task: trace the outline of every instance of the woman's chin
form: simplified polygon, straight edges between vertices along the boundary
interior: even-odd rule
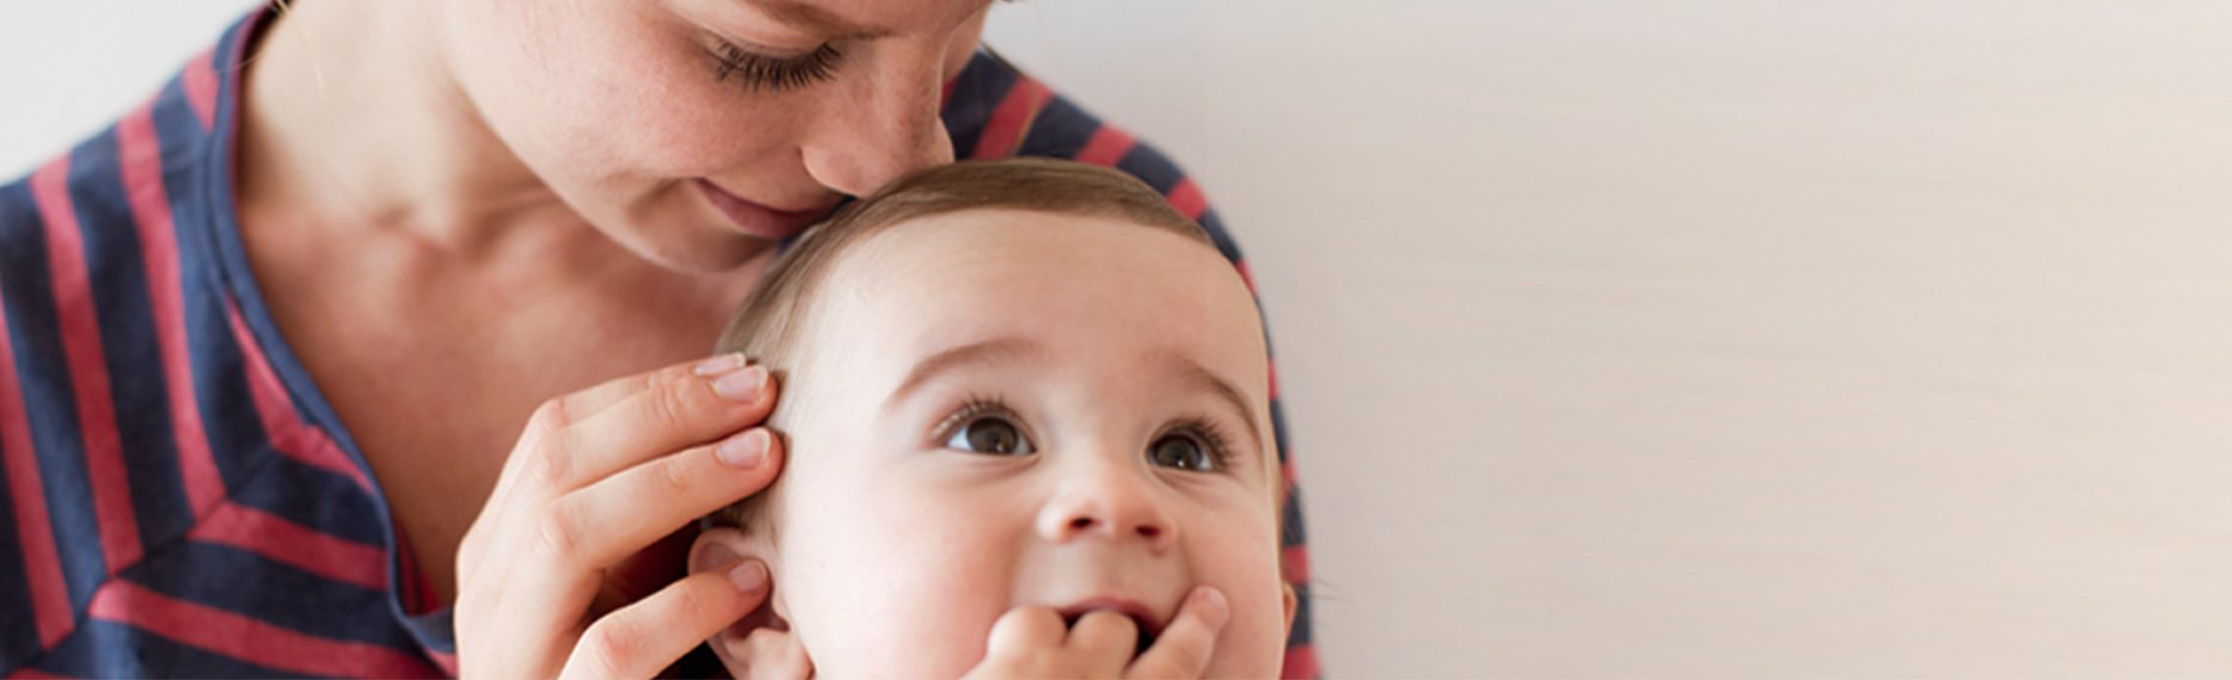
[[[775,250],[776,243],[745,237],[719,239],[700,247],[688,247],[633,249],[638,255],[664,269],[691,274],[719,274],[737,271],[759,261]]]
[[[627,251],[641,259],[663,269],[687,274],[718,274],[736,271],[764,258],[776,249],[776,242],[741,234],[711,229],[667,229],[655,234],[644,228],[632,226],[619,229],[604,229],[600,230]]]

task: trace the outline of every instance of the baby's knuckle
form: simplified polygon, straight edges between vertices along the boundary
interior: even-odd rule
[[[1062,670],[1068,666],[1062,658],[1043,648],[1036,648],[1020,651],[1011,661],[1011,666],[1020,670],[1024,677],[1071,677],[1075,673],[1063,673]]]
[[[1032,615],[1025,618],[1021,623],[1024,638],[1034,644],[1045,645],[1059,644],[1067,634],[1067,630],[1058,616],[1044,615]]]
[[[1208,660],[1208,651],[1204,645],[1189,643],[1176,645],[1171,651],[1167,658],[1168,663],[1164,670],[1176,675],[1182,669],[1197,669],[1204,668]]]

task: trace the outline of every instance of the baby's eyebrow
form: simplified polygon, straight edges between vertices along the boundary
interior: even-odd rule
[[[1227,402],[1235,409],[1235,413],[1246,426],[1253,442],[1261,447],[1264,441],[1247,400],[1234,384],[1181,353],[1167,350],[1159,353],[1165,362],[1177,368],[1179,372],[1197,387],[1208,390]]]
[[[916,365],[887,400],[883,408],[887,412],[928,381],[938,375],[970,364],[993,363],[1011,360],[1024,360],[1042,357],[1047,353],[1040,344],[1021,337],[1007,336],[958,346],[941,351],[923,360]]]

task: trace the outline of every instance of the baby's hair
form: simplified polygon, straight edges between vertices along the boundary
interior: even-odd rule
[[[1171,232],[1214,249],[1214,243],[1201,226],[1171,207],[1163,196],[1138,179],[1117,170],[1077,162],[1034,158],[958,162],[926,169],[898,179],[871,196],[847,206],[826,221],[809,229],[771,266],[718,341],[716,352],[738,352],[779,373],[797,364],[799,349],[794,341],[806,319],[812,298],[833,261],[851,246],[894,225],[930,216],[975,209],[1003,209],[1115,218],[1124,223]],[[723,509],[707,519],[716,526],[744,527],[758,495]]]

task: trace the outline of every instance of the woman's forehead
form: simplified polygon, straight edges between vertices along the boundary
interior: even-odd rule
[[[694,0],[702,2],[724,2],[744,5],[778,22],[804,33],[818,35],[831,40],[850,39],[870,39],[951,26],[965,21],[990,5],[993,0]]]

